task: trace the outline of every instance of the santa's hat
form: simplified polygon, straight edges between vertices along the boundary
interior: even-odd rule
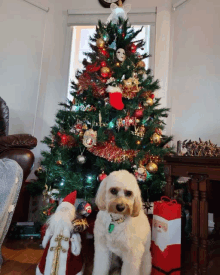
[[[77,193],[76,189],[75,191],[69,194],[64,198],[62,202],[67,202],[73,205],[75,204]]]

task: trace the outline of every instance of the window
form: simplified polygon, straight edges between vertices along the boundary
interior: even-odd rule
[[[72,97],[70,94],[71,90],[71,81],[76,81],[75,75],[77,70],[83,69],[82,61],[85,57],[83,53],[91,51],[89,44],[89,37],[95,33],[95,26],[73,26],[72,29],[72,40],[71,53],[69,74],[68,97],[71,101]],[[147,42],[145,45],[144,50],[139,50],[140,53],[149,53],[153,57],[145,59],[146,69],[149,68],[153,69],[154,61],[153,63],[154,40],[154,36],[151,34],[154,33],[155,27],[150,25],[145,25],[142,30],[136,38],[136,40],[143,39]],[[136,24],[133,29],[137,30],[142,27]]]

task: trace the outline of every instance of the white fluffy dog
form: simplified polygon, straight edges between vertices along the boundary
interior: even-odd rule
[[[142,206],[141,193],[135,177],[132,174],[125,170],[121,170],[113,172],[101,182],[96,198],[96,203],[100,211],[95,222],[94,234],[95,240],[95,253],[93,275],[108,275],[111,268],[112,257],[116,255],[120,257],[122,261],[121,275],[149,275],[151,272],[151,255],[150,251],[151,237],[151,232],[149,222],[147,217],[144,213]]]

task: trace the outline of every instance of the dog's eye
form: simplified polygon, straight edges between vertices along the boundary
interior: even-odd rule
[[[132,192],[127,190],[125,192],[125,196],[130,197],[132,194]]]
[[[114,195],[116,195],[118,192],[116,188],[112,188],[110,192]]]

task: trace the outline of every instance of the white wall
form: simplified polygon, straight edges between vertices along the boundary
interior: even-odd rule
[[[70,29],[67,25],[67,9],[93,10],[102,11],[103,9],[97,0],[83,0],[79,1],[69,0],[33,0],[37,3],[50,8],[48,13],[22,0],[1,0],[0,18],[1,22],[0,27],[1,32],[0,54],[1,66],[0,76],[1,90],[0,94],[6,101],[10,109],[10,134],[17,133],[29,133],[34,135],[38,140],[38,146],[33,151],[36,158],[36,169],[40,156],[40,151],[45,148],[40,142],[50,131],[50,127],[54,125],[55,114],[59,108],[58,103],[65,100],[67,95],[68,75],[70,52],[70,46],[67,42],[70,35]],[[140,8],[157,7],[156,40],[155,77],[161,80],[160,84],[162,88],[158,95],[163,97],[163,105],[166,106],[166,94],[168,83],[169,47],[170,39],[170,25],[171,11],[170,4],[171,0],[152,0],[148,1],[138,0],[130,0],[125,3],[131,3],[133,8]]]
[[[220,110],[219,106],[220,98],[220,38],[219,34],[220,20],[220,0],[189,0],[182,5],[173,12],[172,25],[172,35],[173,44],[171,50],[173,54],[171,69],[170,87],[168,96],[170,105],[172,109],[173,121],[169,121],[169,125],[175,138],[174,142],[186,139],[198,140],[200,136],[204,141],[209,139],[220,146]]]

